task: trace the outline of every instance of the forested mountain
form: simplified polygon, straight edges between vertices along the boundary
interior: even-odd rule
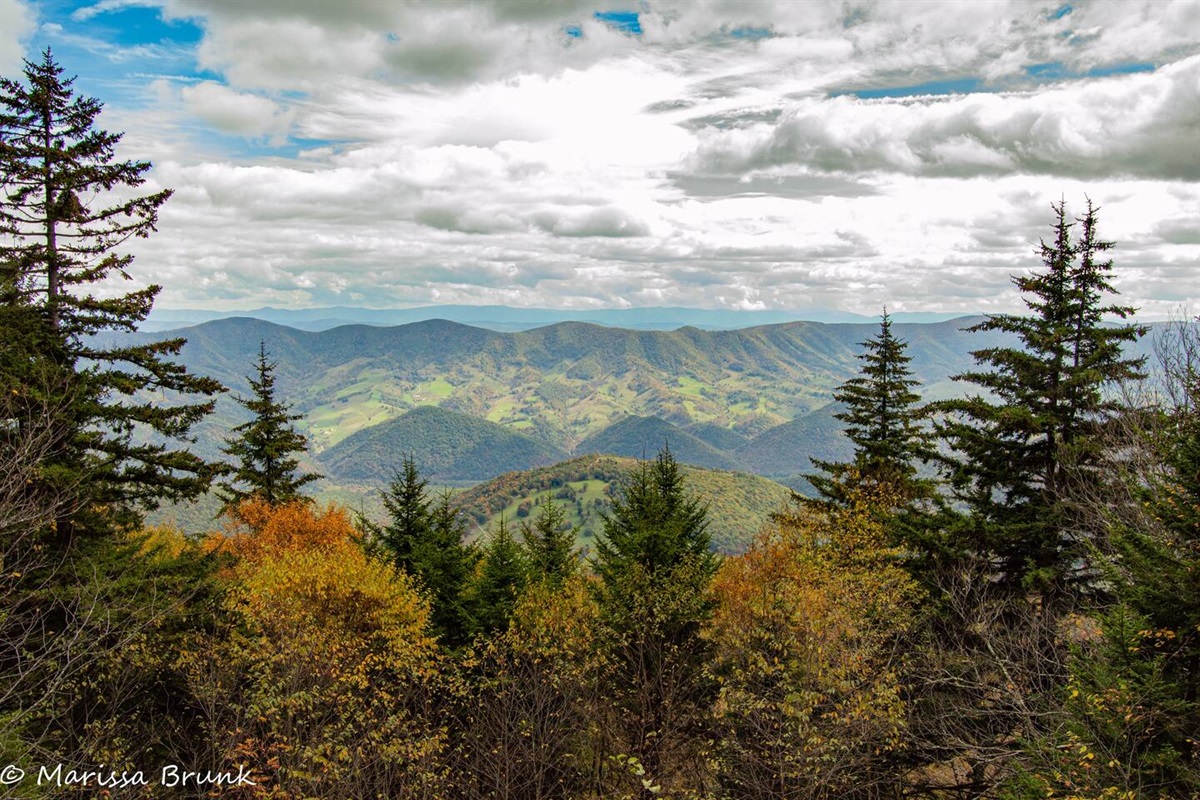
[[[498,331],[518,331],[569,321],[580,321],[617,327],[648,330],[669,330],[690,325],[705,329],[728,329],[795,321],[800,319],[827,322],[867,322],[867,317],[834,309],[818,308],[788,311],[661,307],[614,309],[583,309],[517,308],[499,305],[440,305],[400,309],[371,309],[355,307],[333,307],[298,309],[264,307],[251,310],[226,312],[195,309],[155,309],[147,321],[140,326],[142,330],[165,330],[221,319],[240,317],[262,320],[309,331],[318,331],[354,324],[393,326],[434,319],[444,319]],[[898,321],[931,322],[949,319],[955,315],[922,312],[895,315]]]
[[[681,462],[714,469],[736,469],[742,467],[736,458],[690,433],[657,417],[630,416],[583,440],[576,448],[578,454],[608,454],[643,459],[648,458],[667,445]]]
[[[713,431],[728,429],[749,438],[827,404],[835,387],[856,373],[858,344],[871,334],[873,325],[800,322],[726,331],[683,328],[673,331],[635,331],[578,323],[562,323],[524,332],[500,333],[444,321],[428,321],[391,328],[348,326],[312,333],[252,319],[225,319],[178,331],[189,340],[179,359],[195,373],[213,376],[238,392],[245,389],[244,373],[262,341],[276,362],[279,389],[305,417],[303,424],[318,454],[355,432],[386,421],[420,405],[436,405],[511,427],[566,451],[628,416],[657,417],[679,427],[704,425],[710,445]],[[897,334],[910,342],[914,374],[933,391],[971,364],[969,351],[1003,341],[1004,336],[966,334],[961,330],[977,318],[930,324],[896,324]],[[237,411],[226,399],[218,414],[204,424],[210,431],[227,430]],[[162,333],[134,334],[138,342],[163,337]]]
[[[809,414],[769,429],[736,449],[734,454],[745,467],[758,474],[780,478],[810,472],[812,463],[807,459],[838,460],[848,458],[852,451],[852,443],[842,434],[843,424],[833,416],[838,410],[837,404],[831,403]]]
[[[312,333],[251,318],[220,319],[172,333],[105,334],[105,338],[147,341],[178,333],[188,340],[179,360],[195,373],[213,376],[236,392],[246,392],[245,372],[263,342],[275,362],[278,390],[290,400],[322,469],[337,481],[385,480],[365,472],[375,464],[397,462],[403,452],[417,453],[422,467],[439,480],[481,480],[508,469],[525,469],[576,455],[603,453],[637,457],[669,443],[682,462],[794,480],[811,469],[809,457],[841,459],[847,446],[829,404],[834,389],[857,372],[859,344],[873,333],[875,325],[800,322],[723,331],[683,328],[673,331],[636,331],[572,322],[519,332],[496,332],[438,319],[390,328],[355,325]],[[1010,341],[1003,333],[965,333],[978,317],[935,323],[894,323],[894,331],[909,343],[912,370],[930,400],[956,396],[966,389],[949,378],[971,367],[970,351]],[[197,426],[197,453],[218,459],[223,435],[245,415],[227,395],[212,415]],[[460,459],[466,439],[497,443],[500,427],[518,436],[489,472],[490,460]],[[394,427],[374,429],[415,409],[433,406],[465,417],[428,414]],[[500,426],[495,429],[467,422],[467,418]]]

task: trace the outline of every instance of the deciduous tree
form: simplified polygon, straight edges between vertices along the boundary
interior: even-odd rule
[[[821,510],[804,503],[779,514],[744,555],[726,560],[715,581],[716,613],[706,632],[715,650],[709,666],[721,689],[713,710],[717,732],[713,749],[718,776],[727,797],[763,800],[769,798],[882,797],[898,791],[902,781],[895,755],[904,747],[906,710],[903,699],[904,635],[915,619],[920,589],[898,562],[900,551],[891,545],[879,512],[900,501],[886,486],[871,486],[849,473],[851,482],[839,505]]]

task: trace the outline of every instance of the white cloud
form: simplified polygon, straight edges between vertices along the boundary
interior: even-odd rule
[[[121,153],[155,160],[154,184],[176,188],[155,237],[134,244],[170,306],[223,306],[484,302],[585,307],[648,304],[783,308],[827,306],[874,315],[881,306],[946,311],[1019,310],[1008,275],[1037,266],[1034,247],[1049,223],[1049,203],[1065,196],[1077,210],[1088,193],[1103,206],[1103,233],[1117,240],[1118,285],[1130,302],[1159,312],[1197,293],[1187,277],[1200,260],[1200,42],[1195,39],[1196,2],[1072,3],[1073,12],[1053,20],[1059,2],[868,3],[719,0],[654,0],[626,5],[545,0],[239,3],[210,0],[166,0],[165,14],[198,25],[204,35],[189,56],[201,72],[143,79],[144,105],[106,109],[106,124],[128,131]],[[960,79],[981,80],[985,94],[866,101],[830,93]],[[634,37],[593,16],[595,11],[637,10],[642,33]],[[1083,80],[1076,74],[1133,61],[1157,66],[1154,72]],[[137,0],[102,0],[74,15],[80,25]],[[1031,65],[1060,63],[1058,84],[1029,76]]]
[[[22,60],[25,56],[25,43],[36,27],[36,16],[33,10],[20,0],[0,0],[0,75],[13,76],[21,71],[23,64]]]
[[[236,92],[221,84],[209,80],[181,88],[181,96],[188,111],[202,118],[219,131],[249,138],[269,137],[276,142],[283,143],[295,115],[293,110],[286,110],[270,99],[251,94]]]
[[[1200,55],[1150,73],[1095,79],[1041,91],[862,101],[850,96],[805,99],[786,111],[778,124],[761,124],[745,129],[705,131],[693,162],[697,169],[737,173],[792,164],[836,172],[879,170],[931,175],[1005,174],[1015,172],[1099,178],[1130,175],[1194,181],[1200,178]]]

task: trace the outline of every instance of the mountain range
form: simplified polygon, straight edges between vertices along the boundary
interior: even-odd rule
[[[170,332],[123,334],[145,340],[178,335],[188,339],[179,359],[193,372],[210,376],[243,394],[261,341],[276,364],[277,393],[298,412],[317,458],[350,437],[422,406],[434,406],[496,424],[566,454],[580,454],[581,445],[611,447],[654,425],[671,424],[670,439],[714,467],[738,466],[761,473],[767,456],[750,443],[767,431],[803,418],[829,404],[833,390],[858,372],[861,342],[878,332],[878,324],[796,322],[725,331],[704,331],[690,326],[671,331],[641,331],[570,322],[519,332],[496,332],[438,319],[389,328],[357,325],[311,332],[246,318],[231,318]],[[963,332],[977,317],[938,323],[896,323],[893,332],[909,342],[910,366],[929,397],[947,396],[963,389],[948,378],[973,366],[970,351],[1008,341],[1002,335]],[[221,440],[245,414],[227,394],[198,431],[197,451],[209,457],[219,456]],[[828,420],[817,419],[775,432],[776,440],[788,443],[792,473],[807,470],[805,431],[828,438]],[[642,446],[654,453],[664,437],[647,433],[622,453],[639,456]],[[348,457],[344,447],[333,454],[341,465]],[[783,474],[784,463],[776,463],[769,474]],[[635,416],[659,422],[626,421]],[[405,447],[389,435],[390,446]]]
[[[702,309],[675,307],[574,310],[512,307],[499,305],[439,305],[399,309],[371,309],[356,307],[330,307],[303,309],[283,309],[268,307],[247,310],[221,311],[194,309],[155,309],[141,328],[147,331],[159,331],[221,319],[236,317],[254,318],[304,330],[320,331],[351,324],[393,326],[436,319],[442,319],[498,331],[519,331],[564,322],[586,322],[613,327],[649,330],[671,330],[687,326],[709,329],[731,329],[804,320],[824,322],[869,322],[870,317],[828,309],[805,309],[790,311],[764,310]],[[962,315],[929,312],[893,313],[895,321],[920,322],[942,321]]]

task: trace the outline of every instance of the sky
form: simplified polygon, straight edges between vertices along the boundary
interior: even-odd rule
[[[1094,202],[1102,238],[1114,240],[1115,286],[1146,320],[1195,312],[1200,302],[1200,0],[1073,2],[819,2],[815,0],[428,0],[101,0],[90,2],[0,0],[0,73],[19,78],[23,61],[49,47],[81,93],[103,100],[102,127],[123,133],[120,156],[154,163],[144,189],[173,188],[155,235],[135,243],[134,281],[162,284],[158,307],[221,310],[342,305],[387,308],[456,303],[587,309],[657,306],[785,310],[1007,312],[1024,310],[1010,277],[1039,268],[1038,241],[1051,235],[1052,203],[1064,200],[1072,217]]]

